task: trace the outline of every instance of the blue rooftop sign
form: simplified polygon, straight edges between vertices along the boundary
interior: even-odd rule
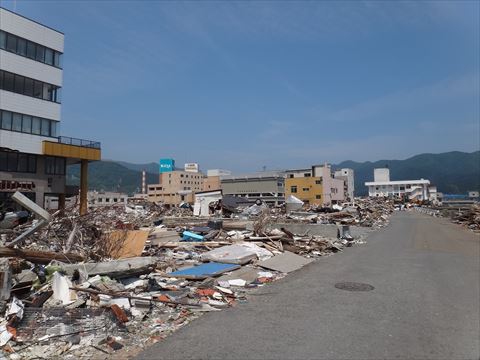
[[[160,159],[160,173],[169,172],[173,171],[175,166],[175,163],[173,159],[169,158],[167,159]]]

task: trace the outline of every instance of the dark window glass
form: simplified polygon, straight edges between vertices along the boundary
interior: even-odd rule
[[[22,128],[22,118],[21,114],[15,113],[13,113],[12,130],[21,132]]]
[[[18,38],[17,43],[17,53],[22,56],[26,56],[27,48],[26,50],[27,46],[26,43],[28,42],[24,39]]]
[[[55,158],[53,157],[45,157],[45,174],[49,174],[53,175],[55,170]]]
[[[28,172],[35,173],[36,171],[36,163],[37,157],[34,155],[29,155],[28,164]]]
[[[50,123],[51,129],[51,136],[53,137],[57,137],[57,127],[58,123],[55,121],[51,121],[51,125]]]
[[[6,49],[9,51],[16,52],[16,44],[17,40],[15,36],[8,34],[7,35],[7,44]]]
[[[7,171],[13,172],[17,171],[17,161],[18,153],[14,152],[11,152],[7,153]]]
[[[54,63],[54,51],[48,48],[46,48],[45,51],[45,63],[51,65],[55,64]]]
[[[0,152],[0,171],[6,171],[7,169],[7,153],[5,152]]]
[[[61,67],[61,54],[57,52],[55,52],[54,55],[54,66],[59,67]]]
[[[3,85],[5,90],[10,91],[14,91],[14,74],[6,72],[4,74],[4,83]]]
[[[35,44],[29,41],[27,41],[27,57],[32,58],[30,59],[35,59]]]
[[[3,86],[4,84],[3,80],[4,76],[4,72],[2,71],[0,71],[0,89],[2,89],[5,87]]]
[[[34,88],[34,80],[29,78],[25,78],[24,89],[24,94],[28,96],[33,96]]]
[[[38,81],[34,81],[34,92],[33,96],[38,98],[42,98],[42,89],[43,85],[42,83]]]
[[[18,172],[28,172],[28,155],[26,154],[19,154],[18,157]]]
[[[36,60],[39,61],[44,62],[45,60],[45,47],[40,45],[37,45],[36,48]]]
[[[45,119],[41,119],[41,135],[45,136],[49,136],[50,134],[50,124],[49,120]]]
[[[6,33],[2,31],[0,31],[0,47],[1,49],[5,49],[6,45]]]
[[[2,111],[2,129],[11,130],[12,122],[12,113],[7,111]]]
[[[23,94],[24,92],[24,78],[23,76],[15,75],[15,78],[14,91],[18,93]]]
[[[65,173],[65,158],[55,158],[55,174],[58,175],[64,175]]]
[[[41,132],[41,119],[34,117],[32,120],[32,133],[35,134],[39,135]]]
[[[22,126],[22,132],[29,133],[31,133],[32,121],[32,117],[28,115],[23,115]]]

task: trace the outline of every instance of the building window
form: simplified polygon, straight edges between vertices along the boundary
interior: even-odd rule
[[[11,52],[16,52],[16,46],[17,38],[14,36],[10,34],[7,34],[7,38],[6,49],[7,50]]]
[[[16,152],[0,151],[0,171],[16,172],[35,173],[36,171],[36,163],[37,159],[36,155],[27,154],[23,153]]]
[[[0,48],[24,57],[27,57],[33,60],[41,62],[61,69],[61,60],[62,53],[33,42],[12,34],[0,30]]]
[[[316,195],[316,199],[321,199],[321,195]]]
[[[113,198],[113,202],[117,203],[116,202],[119,200],[117,198]]]
[[[317,180],[316,179],[315,184],[320,185],[322,184],[322,180],[320,179],[321,180]]]
[[[309,173],[304,173],[304,177],[311,177],[311,174]]]
[[[60,87],[39,81],[19,75],[16,75],[12,73],[0,70],[0,89],[17,93],[22,95],[31,96],[45,100],[60,103]]]
[[[290,188],[291,193],[297,193],[297,186],[291,186],[291,190]]]
[[[21,115],[17,113],[13,113],[12,124],[12,130],[15,131],[21,132],[22,130],[22,119]]]
[[[2,111],[1,117],[2,121],[1,125],[2,129],[11,130],[12,124],[12,113],[8,111]]]
[[[31,134],[40,135],[51,137],[57,137],[57,121],[52,120],[33,117],[29,115],[14,113],[7,111],[0,110],[0,123],[2,129],[14,131]]]
[[[308,188],[302,188],[302,191],[307,192],[311,189]]]
[[[294,178],[294,174],[289,174],[289,178]]]
[[[65,159],[66,158],[48,156],[46,157],[45,158],[45,174],[50,175],[65,175],[66,162]]]

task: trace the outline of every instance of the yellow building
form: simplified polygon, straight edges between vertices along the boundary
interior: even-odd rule
[[[322,193],[323,193],[322,178],[320,177],[314,177],[308,176],[306,177],[287,177],[285,180],[285,196],[293,195],[294,196],[308,204],[316,204],[320,205],[323,204]]]

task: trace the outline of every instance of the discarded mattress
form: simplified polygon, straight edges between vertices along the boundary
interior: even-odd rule
[[[170,273],[167,275],[174,277],[190,279],[204,279],[208,277],[214,277],[226,272],[234,270],[240,268],[240,265],[214,262],[209,262],[211,263],[206,263],[181,270]]]
[[[205,253],[200,256],[203,261],[210,261],[226,263],[233,264],[245,264],[249,262],[253,259],[257,257],[256,253],[243,246],[237,245],[230,245],[214,249]]]

